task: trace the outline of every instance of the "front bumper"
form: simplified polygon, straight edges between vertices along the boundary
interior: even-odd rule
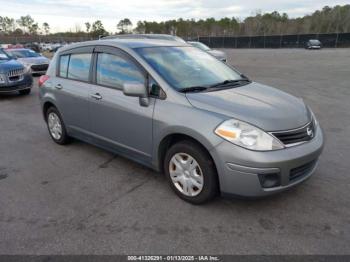
[[[45,75],[47,71],[32,71],[32,73],[31,71],[32,75]]]
[[[221,192],[224,195],[232,195],[248,197],[261,197],[284,191],[308,179],[314,172],[316,168],[318,159],[322,151],[324,142],[323,133],[320,127],[318,126],[315,136],[312,140],[303,144],[292,147],[274,151],[261,152],[248,150],[234,145],[226,141],[224,141],[210,151],[216,165],[218,173]],[[280,180],[279,186],[267,188],[263,187],[259,176],[266,174],[277,174]],[[297,177],[293,177],[294,170],[305,172],[299,172]]]
[[[24,80],[16,81],[12,82],[7,80],[6,83],[2,84],[0,84],[0,93],[5,93],[18,91],[27,89],[31,88],[33,83],[33,79],[31,75],[27,74],[26,74],[23,79]]]
[[[309,46],[306,48],[311,49],[321,49],[321,46]]]

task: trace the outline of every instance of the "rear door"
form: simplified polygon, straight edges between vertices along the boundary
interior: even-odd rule
[[[151,98],[148,106],[141,106],[137,97],[124,96],[122,89],[123,83],[128,82],[138,82],[146,85],[146,74],[142,67],[131,57],[124,52],[116,48],[110,47],[96,47],[94,57],[94,70],[93,77],[95,85],[91,91],[90,102],[91,129],[97,139],[106,146],[111,146],[115,150],[134,158],[142,162],[150,162],[152,150],[152,122],[155,99]]]
[[[78,48],[61,53],[57,62],[57,76],[55,79],[53,87],[57,107],[62,116],[68,130],[68,131],[73,132],[77,131],[84,132],[89,131],[89,113],[88,115],[89,98],[92,88],[91,82],[92,60],[93,47],[81,47],[83,48]]]

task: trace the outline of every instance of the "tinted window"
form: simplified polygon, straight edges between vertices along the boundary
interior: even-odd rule
[[[89,79],[89,74],[91,58],[91,54],[71,54],[70,59],[68,70],[68,78],[78,80],[84,81],[88,81]]]
[[[103,53],[99,53],[97,60],[97,73],[96,78],[97,84],[100,84],[106,86],[118,88],[122,88],[123,82],[137,82],[144,83],[145,81],[144,76],[138,67],[131,61],[119,56],[108,54]]]
[[[67,77],[67,72],[69,59],[69,55],[65,55],[60,57],[60,61],[59,76],[63,77]]]

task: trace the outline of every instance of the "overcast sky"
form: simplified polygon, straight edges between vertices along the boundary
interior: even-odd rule
[[[333,6],[338,4],[342,5],[349,4],[349,0],[345,1],[313,0],[243,0],[239,1],[229,0],[0,0],[0,15],[16,18],[28,14],[32,16],[40,25],[44,22],[48,22],[53,32],[70,30],[74,31],[77,26],[84,30],[85,28],[84,23],[88,21],[92,22],[98,19],[101,19],[107,31],[116,31],[116,25],[119,20],[128,17],[135,25],[138,20],[161,21],[180,18],[192,18],[196,19],[212,17],[218,18],[225,17],[238,17],[243,18],[255,13],[259,10],[263,12],[270,12],[276,10],[280,12],[286,12],[289,16],[294,17],[301,16],[312,13],[314,10],[319,9],[326,5]]]

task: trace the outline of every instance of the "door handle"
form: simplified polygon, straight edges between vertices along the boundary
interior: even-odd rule
[[[102,98],[102,96],[98,93],[94,94],[92,94],[91,97],[97,100],[101,100]]]
[[[57,89],[62,89],[64,87],[60,84],[58,84],[54,87]]]

